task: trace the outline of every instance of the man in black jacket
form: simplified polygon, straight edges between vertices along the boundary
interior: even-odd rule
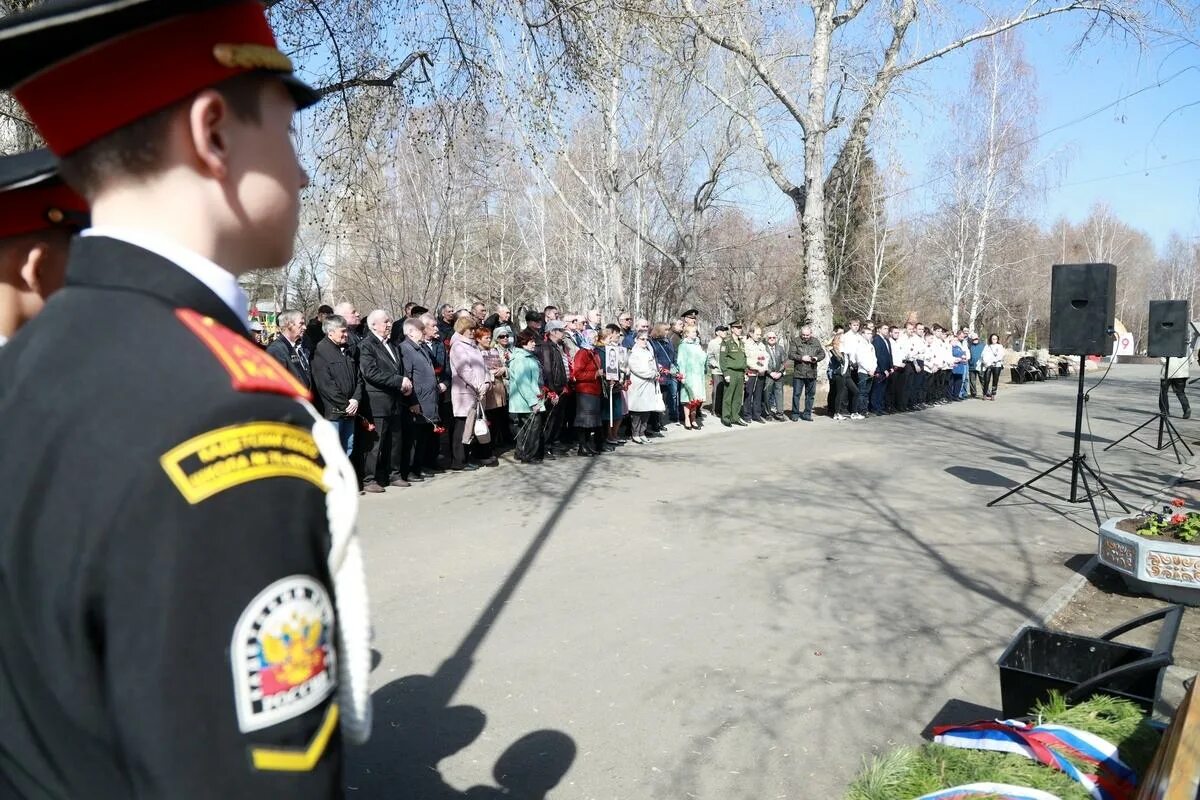
[[[309,321],[306,327],[302,342],[310,361],[315,353],[317,345],[325,336],[322,325],[326,317],[333,314],[333,308],[325,303],[318,307],[315,317]]]
[[[277,322],[281,335],[269,344],[266,350],[287,369],[306,388],[311,391],[313,387],[311,365],[309,358],[301,342],[305,332],[305,325],[303,314],[297,310],[285,310],[278,315]]]
[[[511,309],[506,305],[501,304],[497,306],[496,311],[487,317],[483,323],[483,326],[493,331],[498,327],[511,324]]]
[[[405,377],[400,353],[388,342],[393,322],[386,311],[376,309],[367,316],[368,334],[358,343],[359,366],[364,382],[369,407],[366,411],[375,427],[366,454],[364,472],[364,492],[381,493],[386,485],[405,487],[412,485],[404,477],[409,471],[407,460],[402,457],[404,453],[404,421],[406,398],[412,391],[411,381]]]
[[[324,417],[337,427],[340,441],[348,457],[353,453],[355,428],[364,391],[363,381],[358,366],[347,349],[348,331],[345,319],[337,315],[328,315],[322,324],[325,336],[317,345],[311,364],[315,391],[322,401]]]
[[[567,392],[569,378],[565,361],[565,355],[562,342],[565,336],[565,325],[560,321],[556,320],[547,323],[545,337],[535,351],[541,365],[544,385],[551,392],[559,397],[558,403],[552,406],[545,425],[543,435],[547,460],[556,456],[551,449],[554,444],[558,443],[568,419],[569,407],[563,396]]]
[[[437,326],[440,340],[445,344],[449,342],[454,332],[454,326],[457,316],[455,308],[448,303],[444,303],[439,308],[438,313]]]

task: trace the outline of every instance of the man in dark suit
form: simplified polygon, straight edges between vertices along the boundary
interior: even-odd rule
[[[284,310],[276,319],[281,334],[267,346],[266,350],[287,369],[302,384],[311,391],[313,387],[312,380],[311,364],[302,344],[305,328],[303,314],[297,310]]]
[[[881,324],[878,328],[872,340],[872,345],[875,351],[877,363],[877,372],[870,391],[870,411],[880,416],[887,412],[887,400],[891,396],[890,385],[890,380],[895,369],[893,364],[889,339],[890,331],[889,326]]]
[[[348,457],[353,453],[355,429],[364,393],[363,381],[357,364],[348,349],[348,329],[345,319],[337,315],[328,315],[322,325],[326,335],[317,345],[311,364],[315,391],[322,401],[324,417],[336,426],[340,442]]]
[[[391,318],[385,310],[374,310],[367,317],[368,334],[358,343],[359,367],[364,380],[368,405],[367,414],[375,427],[366,453],[364,471],[364,491],[371,493],[382,493],[387,485],[406,487],[411,485],[405,476],[411,471],[408,460],[404,458],[404,421],[406,398],[412,391],[412,383],[404,374],[401,353],[388,341],[393,326]]]
[[[405,436],[405,451],[401,462],[409,465],[408,480],[434,476],[436,466],[436,449],[433,444],[434,429],[441,421],[439,403],[440,390],[431,351],[425,340],[425,326],[421,319],[409,318],[404,321],[401,328],[403,337],[400,349],[404,375],[411,383],[411,393],[403,400],[409,405],[404,420],[407,425]]]

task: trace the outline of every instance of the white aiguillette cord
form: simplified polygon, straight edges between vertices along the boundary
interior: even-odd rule
[[[358,490],[355,472],[343,450],[334,426],[319,415],[309,402],[299,399],[314,419],[312,435],[325,463],[326,504],[330,539],[328,566],[332,577],[338,621],[336,629],[338,651],[338,698],[343,736],[351,743],[361,744],[369,738],[372,725],[372,713],[369,679],[371,659],[371,633],[363,557],[356,533]]]

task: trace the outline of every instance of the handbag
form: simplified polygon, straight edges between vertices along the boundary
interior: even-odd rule
[[[481,402],[477,402],[477,406],[476,415],[473,427],[473,432],[476,439],[480,444],[486,444],[490,442],[490,429],[486,420]]]

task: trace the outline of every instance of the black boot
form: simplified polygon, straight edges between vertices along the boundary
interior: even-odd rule
[[[577,455],[580,456],[593,456],[597,454],[587,445],[587,439],[590,433],[590,430],[579,430],[577,434],[578,438]]]

